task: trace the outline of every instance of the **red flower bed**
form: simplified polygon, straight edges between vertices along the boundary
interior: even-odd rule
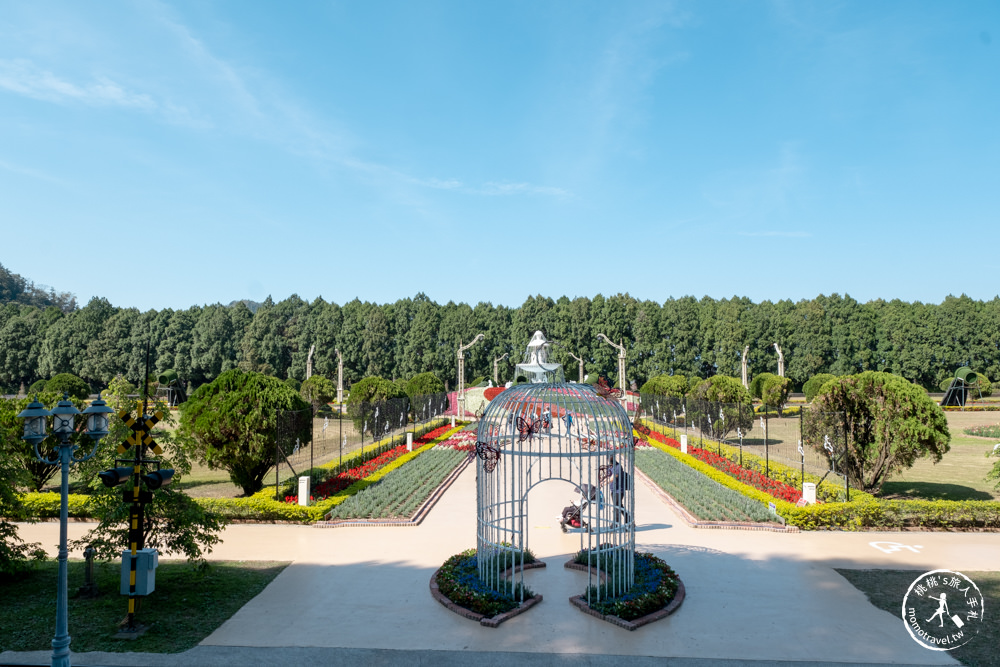
[[[744,468],[726,457],[702,448],[688,446],[688,453],[703,462],[727,474],[741,482],[772,495],[773,497],[793,503],[797,502],[801,499],[802,495],[799,489],[769,478],[759,472]],[[663,444],[679,449],[681,445],[675,440],[654,431],[650,431],[649,436]]]
[[[348,487],[355,482],[372,474],[407,452],[407,448],[405,444],[396,447],[362,464],[341,473],[316,486],[311,500],[318,496],[322,500]],[[451,428],[448,424],[429,432],[420,438],[414,441],[414,450],[437,438]],[[285,502],[294,504],[298,502],[298,495],[290,495],[285,497]]]
[[[484,392],[484,396],[487,401],[491,401],[497,396],[505,390],[505,387],[493,387],[491,388],[487,388]]]

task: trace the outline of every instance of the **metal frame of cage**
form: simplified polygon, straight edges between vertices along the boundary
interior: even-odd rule
[[[523,600],[524,553],[528,548],[526,526],[528,493],[538,483],[556,479],[570,482],[577,490],[598,491],[581,512],[580,547],[608,564],[604,585],[591,568],[586,596],[589,604],[626,593],[634,582],[635,527],[633,423],[619,401],[599,395],[591,385],[560,383],[521,384],[506,390],[490,401],[479,423],[477,438],[477,558],[480,579],[493,590]],[[612,461],[616,461],[631,482],[618,499],[611,486]],[[549,426],[543,426],[547,414]]]

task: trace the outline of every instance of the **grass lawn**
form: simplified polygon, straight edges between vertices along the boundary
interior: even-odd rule
[[[119,563],[95,563],[95,569],[100,595],[92,599],[76,597],[76,591],[84,582],[84,561],[70,560],[69,565],[69,631],[72,651],[147,652],[176,653],[192,648],[265,588],[289,563],[262,561],[216,561],[203,573],[183,561],[160,561],[156,574],[156,592],[142,600],[136,619],[150,628],[137,640],[119,640],[112,637],[127,612],[128,598],[119,594]],[[0,582],[0,651],[50,650],[55,626],[55,608],[58,562],[51,559],[17,580]]]
[[[918,460],[913,467],[898,475],[884,485],[882,496],[892,498],[916,498],[954,500],[1000,500],[1000,490],[995,489],[995,481],[984,479],[998,459],[985,456],[999,440],[964,435],[963,429],[971,426],[995,424],[1000,422],[1000,412],[946,412],[951,437],[951,449],[937,465],[926,459]]]
[[[997,648],[1000,644],[1000,623],[996,619],[1000,609],[1000,572],[969,571],[961,572],[975,582],[985,597],[986,616],[978,636],[965,645],[947,652],[963,664],[977,666],[997,665]],[[873,605],[896,616],[903,623],[900,613],[903,599],[910,584],[921,575],[923,571],[905,570],[863,570],[837,569],[850,583],[865,594]]]

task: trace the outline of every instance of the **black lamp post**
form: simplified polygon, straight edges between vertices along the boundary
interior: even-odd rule
[[[82,413],[69,401],[67,393],[50,413],[36,397],[18,416],[24,423],[23,439],[33,444],[36,459],[47,465],[61,464],[61,492],[59,562],[56,620],[56,632],[52,642],[53,651],[51,661],[52,667],[71,667],[71,657],[69,647],[71,640],[68,631],[68,580],[67,567],[68,481],[70,464],[86,461],[94,456],[101,439],[107,436],[109,416],[113,411],[102,399],[96,400]],[[76,456],[75,451],[81,446],[70,441],[70,437],[75,431],[76,416],[81,414],[85,417],[83,434],[93,442],[89,453],[83,456]],[[47,419],[50,415],[53,419],[53,433],[58,439],[58,455],[51,457],[42,456],[39,445],[47,436]]]

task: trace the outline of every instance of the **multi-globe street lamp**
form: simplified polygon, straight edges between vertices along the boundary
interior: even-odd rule
[[[50,413],[36,397],[18,416],[24,423],[23,439],[33,445],[35,457],[45,465],[61,465],[60,539],[58,557],[58,580],[55,636],[52,641],[53,651],[51,661],[52,667],[70,667],[71,662],[69,646],[71,641],[68,631],[68,574],[67,569],[68,481],[70,464],[86,461],[95,455],[101,439],[108,435],[109,415],[114,412],[102,399],[95,400],[81,413],[64,393],[63,400],[59,401]],[[69,440],[76,430],[76,417],[81,414],[85,417],[82,434],[92,441],[92,447],[89,453],[81,457],[74,454],[82,446]],[[47,417],[53,417],[53,433],[58,439],[58,455],[53,457],[43,456],[39,448],[40,443],[47,438]]]

